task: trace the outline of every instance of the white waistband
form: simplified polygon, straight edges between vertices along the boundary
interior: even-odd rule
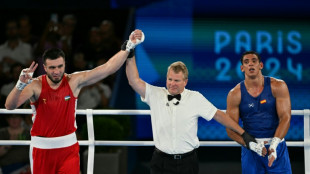
[[[263,142],[267,141],[267,144],[265,145],[270,145],[270,144],[272,140],[272,138],[255,138],[255,139],[258,143],[262,141],[265,141]],[[284,141],[284,137],[281,141],[282,143]]]
[[[68,147],[76,143],[77,141],[76,135],[74,131],[73,133],[64,136],[58,137],[44,137],[32,136],[31,139],[31,146],[42,149],[54,149],[59,148]]]

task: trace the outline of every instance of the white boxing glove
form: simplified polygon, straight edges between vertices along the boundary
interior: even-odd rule
[[[25,78],[27,82],[25,83],[20,80],[20,79],[17,81],[16,88],[21,91],[22,90],[29,84],[33,81],[32,80],[33,72],[31,72],[27,73],[28,69],[29,70],[27,67],[25,70],[24,68],[21,72],[19,77],[21,78]],[[20,77],[23,76],[25,77]]]
[[[273,149],[273,151],[268,157],[268,159],[272,157],[273,156],[274,156],[276,160],[277,156],[277,152],[276,151],[278,145],[281,141],[281,139],[277,137],[273,137],[275,138],[272,138],[272,140],[270,144],[269,150]]]

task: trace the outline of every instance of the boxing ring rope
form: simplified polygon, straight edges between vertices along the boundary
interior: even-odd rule
[[[94,136],[93,115],[150,115],[150,110],[91,110],[93,109],[80,110],[78,109],[76,113],[78,115],[86,115],[87,121],[88,137],[90,138],[87,140],[82,140],[78,143],[83,146],[88,146],[88,155],[87,174],[92,174],[94,167],[94,158],[95,146],[154,146],[154,141],[109,141],[95,140]],[[305,169],[305,174],[310,174],[310,165],[306,165],[310,163],[310,109],[305,109],[303,110],[292,110],[291,112],[293,116],[304,116],[304,141],[287,141],[287,146],[294,147],[304,147]],[[233,147],[240,146],[239,144],[233,141],[200,141],[200,146],[210,146]],[[32,109],[18,109],[12,110],[0,109],[0,114],[32,114]],[[0,140],[0,145],[30,145],[30,141],[12,140]]]

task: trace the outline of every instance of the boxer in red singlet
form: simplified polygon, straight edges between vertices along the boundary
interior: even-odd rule
[[[30,67],[22,71],[16,86],[10,93],[6,100],[5,107],[9,110],[15,109],[22,105],[26,100],[30,100],[33,113],[32,117],[33,125],[31,133],[30,157],[32,174],[80,174],[79,149],[79,145],[75,134],[76,128],[75,116],[77,100],[77,96],[83,87],[96,83],[119,69],[133,49],[144,40],[144,33],[140,30],[136,30],[129,35],[129,40],[124,43],[121,50],[111,58],[106,63],[88,71],[77,72],[70,74],[65,74],[65,55],[62,50],[55,48],[44,51],[43,57],[44,67],[46,74],[33,79],[32,76],[38,65],[33,62]]]

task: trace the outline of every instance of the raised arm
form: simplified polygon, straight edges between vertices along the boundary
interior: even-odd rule
[[[25,69],[23,69],[21,73],[18,81],[16,85],[9,94],[7,98],[6,99],[5,105],[6,109],[11,110],[15,109],[22,105],[25,101],[29,99],[33,96],[34,96],[34,90],[36,82],[33,82],[32,84],[32,76],[38,65],[34,62],[33,61],[29,68]]]
[[[104,64],[97,67],[91,70],[87,71],[80,72],[73,74],[72,75],[73,78],[78,78],[78,86],[77,90],[80,90],[82,87],[90,85],[95,83],[116,72],[123,64],[127,58],[128,55],[131,49],[134,49],[136,45],[140,44],[143,40],[141,40],[143,34],[141,30],[136,29],[135,31],[130,34],[129,39],[131,41],[128,41],[126,46],[126,50],[122,50],[117,53]]]
[[[135,59],[135,55],[133,58],[129,58],[127,61],[126,68],[126,74],[130,85],[141,97],[145,98],[146,85],[144,81],[139,77],[139,75]]]

